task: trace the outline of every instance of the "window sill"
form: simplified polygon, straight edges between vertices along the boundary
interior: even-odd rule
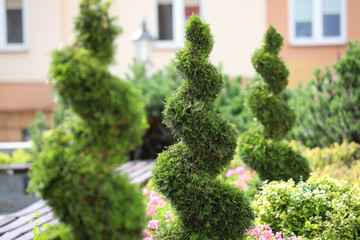
[[[294,47],[309,46],[332,46],[341,45],[345,45],[347,44],[347,40],[345,39],[325,39],[321,40],[303,39],[290,39],[289,44],[289,45]]]
[[[5,53],[22,52],[26,52],[30,49],[26,46],[7,46],[3,47],[0,47],[0,52]]]
[[[155,44],[155,49],[164,50],[180,49],[184,47],[184,44],[179,42],[171,41],[157,41]]]

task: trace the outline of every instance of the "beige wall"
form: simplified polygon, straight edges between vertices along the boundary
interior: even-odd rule
[[[27,23],[28,31],[28,50],[21,52],[0,52],[0,83],[7,82],[44,82],[49,69],[50,58],[49,54],[51,50],[59,46],[62,36],[60,29],[61,29],[61,0],[28,0],[28,19]]]
[[[265,10],[265,0],[254,0],[250,1],[236,0],[218,1],[220,0],[208,0],[208,7],[207,11],[208,15],[207,19],[211,26],[215,41],[213,52],[211,56],[211,60],[215,64],[223,63],[223,72],[233,76],[237,75],[241,75],[246,78],[252,77],[255,73],[255,72],[251,64],[251,57],[256,48],[260,48],[265,28],[266,19]]]

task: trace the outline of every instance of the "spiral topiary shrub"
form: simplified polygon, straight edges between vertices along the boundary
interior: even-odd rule
[[[141,138],[147,125],[143,103],[138,102],[139,95],[130,85],[111,75],[108,70],[108,65],[112,62],[114,49],[113,40],[120,30],[114,23],[115,19],[108,16],[109,3],[104,4],[99,0],[82,0],[80,7],[80,15],[77,19],[76,28],[78,37],[74,45],[54,52],[50,76],[55,89],[70,108],[71,112],[58,127],[54,128],[46,134],[42,151],[35,164],[31,169],[31,185],[53,209],[55,214],[71,231],[74,239],[138,239],[141,231],[145,224],[144,220],[145,208],[141,194],[138,188],[130,184],[127,177],[114,172],[115,163],[123,163],[127,158],[124,154],[141,142]]]
[[[256,50],[252,59],[252,64],[261,77],[251,85],[245,103],[260,123],[256,127],[252,128],[241,136],[239,150],[240,155],[245,164],[256,170],[262,180],[287,180],[291,178],[296,182],[301,179],[306,180],[309,176],[311,170],[307,161],[300,153],[293,151],[291,147],[280,141],[291,128],[295,121],[295,115],[291,109],[281,99],[279,95],[286,87],[287,83],[287,78],[289,73],[284,63],[278,56],[280,50],[283,43],[283,38],[272,25],[265,34],[264,43],[261,49]]]
[[[214,41],[211,34],[209,25],[205,23],[197,16],[193,15],[186,26],[186,33],[185,48],[177,52],[175,66],[184,78],[182,86],[171,96],[167,98],[164,113],[164,122],[172,131],[179,141],[177,144],[173,145],[159,155],[153,168],[154,184],[158,191],[171,201],[171,205],[175,208],[180,219],[167,234],[159,239],[236,239],[241,238],[243,231],[250,227],[254,216],[248,200],[240,189],[217,179],[217,176],[232,159],[236,148],[237,131],[235,126],[213,111],[212,104],[220,92],[223,84],[222,78],[216,67],[208,62],[208,58],[213,46]]]

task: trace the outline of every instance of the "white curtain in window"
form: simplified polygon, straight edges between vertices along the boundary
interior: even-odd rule
[[[341,5],[340,0],[323,0],[323,14],[339,14],[340,12],[340,7]]]
[[[295,21],[298,22],[311,22],[312,20],[312,0],[295,0]]]

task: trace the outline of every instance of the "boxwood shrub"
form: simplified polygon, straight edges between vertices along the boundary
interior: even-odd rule
[[[276,181],[266,184],[262,187],[262,191],[256,196],[252,206],[256,212],[258,218],[258,222],[262,224],[267,224],[275,231],[281,231],[289,236],[295,235],[307,239],[360,239],[360,189],[356,186],[350,187],[348,183],[344,181],[334,179],[327,176],[320,176],[312,174],[308,181],[295,184],[294,180],[276,182]]]

